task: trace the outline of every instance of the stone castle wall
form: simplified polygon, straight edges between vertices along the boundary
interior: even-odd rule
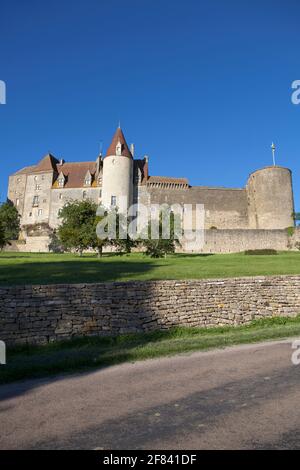
[[[294,232],[291,236],[287,230],[229,230],[205,230],[204,241],[204,246],[197,246],[193,243],[182,243],[181,247],[176,248],[178,252],[213,253],[235,253],[244,251],[250,249],[261,249],[270,248],[280,251],[293,250],[297,250],[296,244],[300,242],[300,227],[294,229]],[[18,252],[49,252],[49,239],[47,236],[27,236],[25,241],[12,241],[10,247],[8,244],[5,248],[5,251]]]
[[[265,318],[273,316],[292,316],[300,314],[300,276],[281,276],[204,280],[128,282],[120,282],[93,284],[59,285],[0,287],[0,339],[11,345],[25,343],[32,344],[67,339],[76,336],[101,335],[115,335],[127,333],[151,331],[157,329],[167,329],[175,326],[208,327],[219,325],[234,325],[245,324],[254,319]]]
[[[181,248],[178,248],[178,251],[188,252],[191,251],[206,253],[233,253],[242,252],[246,250],[261,249],[274,249],[280,251],[298,250],[297,243],[300,243],[300,227],[294,229],[293,234],[289,234],[289,230],[238,230],[240,229],[232,230],[205,230],[204,243],[203,247],[200,249],[195,249],[194,245],[189,246],[189,243],[183,243]]]
[[[196,204],[203,204],[205,213],[205,228],[217,227],[219,229],[245,229],[249,228],[248,214],[247,195],[246,189],[213,188],[205,187],[195,187],[197,186],[186,189],[175,189],[153,188],[147,188],[148,197],[148,201],[154,204]]]

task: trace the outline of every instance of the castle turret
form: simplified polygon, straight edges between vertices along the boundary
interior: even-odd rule
[[[133,158],[129,149],[122,131],[119,126],[108,149],[103,163],[102,204],[107,208],[116,205],[121,212],[125,211],[132,204],[133,188]]]
[[[294,225],[293,212],[294,214],[294,207],[292,183],[292,175],[289,169],[277,166],[270,166],[253,172],[249,177],[247,185],[248,199],[249,223],[249,228],[258,229],[283,229]]]

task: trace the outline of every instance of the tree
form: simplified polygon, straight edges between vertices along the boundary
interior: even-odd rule
[[[6,243],[5,240],[5,231],[3,225],[0,220],[0,249],[1,251],[4,247]]]
[[[49,235],[49,243],[48,247],[50,252],[57,253],[62,253],[64,252],[64,248],[57,234],[56,230],[53,230]]]
[[[126,253],[130,252],[135,243],[128,236],[124,239],[120,238],[120,224],[124,222],[120,215],[113,209],[111,212],[105,211],[103,207],[98,208],[95,202],[88,200],[82,201],[75,201],[67,203],[61,210],[59,216],[62,222],[57,231],[57,236],[63,247],[67,250],[75,250],[81,255],[84,250],[91,249],[96,250],[99,258],[101,257],[105,246],[111,245],[116,247],[117,251]],[[50,246],[56,249],[58,245],[58,241],[55,236]],[[103,222],[101,232],[102,238],[97,232],[97,227],[99,222]],[[110,223],[114,224],[113,236],[109,236],[109,227]]]
[[[104,247],[112,244],[112,241],[107,238],[103,239],[98,237],[97,232],[97,227],[98,223],[102,221],[105,216],[106,215],[100,216],[96,215],[93,224],[89,229],[90,230],[91,230],[90,236],[91,244],[91,248],[97,251],[98,258],[102,257]]]
[[[176,244],[180,244],[178,240],[175,237],[175,217],[173,212],[168,213],[160,212],[159,217],[159,224],[158,228],[159,232],[159,236],[156,240],[151,238],[151,227],[149,223],[148,230],[148,238],[142,242],[146,249],[146,255],[155,258],[165,257],[169,254],[175,253]],[[170,217],[170,229],[168,238],[163,238],[163,220],[165,216]]]
[[[127,217],[121,214],[116,213],[116,225],[117,229],[116,234],[116,238],[111,242],[116,249],[119,254],[127,253],[126,254],[130,253],[133,247],[137,246],[138,242],[137,240],[132,240],[129,235],[128,232],[129,221]],[[125,238],[122,237],[122,234],[126,234],[127,234]]]
[[[18,239],[19,234],[20,230],[20,216],[17,210],[13,204],[7,202],[0,205],[0,225],[2,226],[1,230],[2,236],[1,234],[2,242],[2,249],[5,245],[10,243],[10,240],[14,240]]]
[[[62,222],[57,231],[58,237],[66,250],[71,250],[73,249],[82,255],[83,250],[91,248],[92,244],[92,235],[96,214],[97,206],[94,202],[87,200],[82,201],[75,201],[67,203],[61,210],[59,216]]]
[[[103,248],[113,242],[107,238],[101,239],[97,236],[97,225],[104,218],[106,214],[102,216],[97,216],[97,204],[89,200],[84,201],[75,201],[67,203],[60,212],[59,217],[62,221],[62,222],[57,231],[58,238],[65,249],[70,250],[74,249],[76,251],[81,255],[84,250],[91,249],[96,250],[98,254],[98,258],[102,256]],[[54,240],[55,244],[53,245],[57,246],[57,240]]]

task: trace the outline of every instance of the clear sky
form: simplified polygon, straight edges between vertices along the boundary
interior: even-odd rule
[[[272,163],[271,144],[273,140],[277,147],[277,164],[292,168],[296,206],[300,211],[300,107],[291,103],[292,82],[300,78],[300,0],[26,0],[0,0],[0,79],[7,83],[7,105],[0,105],[0,199],[5,200],[8,175],[24,166],[36,163],[50,150],[56,157],[69,161],[96,160],[101,140],[105,151],[120,119],[128,143],[135,142],[137,156],[149,155],[150,174],[188,178],[191,185],[243,187],[250,172]]]

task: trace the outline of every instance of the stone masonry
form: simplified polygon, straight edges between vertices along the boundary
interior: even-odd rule
[[[294,316],[300,313],[300,275],[294,276],[281,276],[203,280],[168,281],[145,281],[90,284],[17,286],[0,288],[0,340],[4,340],[9,345],[43,343],[71,338],[77,336],[100,335],[117,335],[127,333],[151,331],[157,329],[167,329],[175,326],[208,327],[219,325],[234,325],[245,324],[255,319],[277,316]]]

